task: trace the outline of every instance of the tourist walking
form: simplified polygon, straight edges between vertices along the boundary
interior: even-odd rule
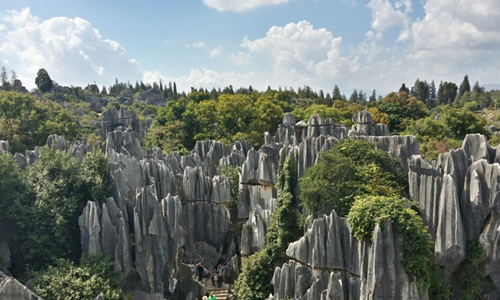
[[[219,264],[217,272],[217,278],[218,280],[217,281],[219,289],[221,287],[223,282],[222,278],[224,269],[224,266],[220,264]]]
[[[213,286],[217,285],[216,284],[217,278],[217,270],[215,266],[213,266],[210,270],[210,275],[212,282]]]
[[[198,281],[200,281],[201,283],[202,280],[204,269],[203,263],[200,261],[196,266],[198,273],[199,277]]]
[[[216,297],[214,293],[212,292],[208,298],[208,300],[216,300]]]

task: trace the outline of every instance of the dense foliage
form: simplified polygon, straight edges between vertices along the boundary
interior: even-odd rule
[[[371,239],[376,225],[383,226],[384,222],[391,222],[399,237],[403,237],[403,243],[402,247],[403,257],[402,264],[411,280],[415,280],[419,282],[426,281],[429,287],[429,291],[434,299],[449,299],[451,294],[440,276],[434,263],[434,247],[431,238],[423,224],[422,219],[411,206],[417,204],[407,201],[401,197],[367,196],[359,196],[354,203],[348,215],[348,221],[354,236],[360,240],[366,238]]]
[[[85,155],[81,163],[75,158],[71,158],[68,152],[56,150],[55,148],[43,148],[38,161],[26,170],[24,179],[27,191],[20,197],[15,200],[16,217],[15,221],[21,229],[18,235],[14,255],[25,264],[27,268],[36,270],[53,263],[58,259],[63,258],[77,261],[81,255],[80,234],[78,223],[78,218],[88,200],[101,202],[110,194],[110,186],[108,181],[109,167],[107,160],[101,152],[93,152]]]
[[[240,274],[235,284],[235,293],[240,300],[255,300],[267,298],[272,291],[272,287],[271,282],[274,264],[271,258],[266,251],[260,251],[246,258],[244,258]]]
[[[15,210],[14,206],[17,200],[25,196],[26,186],[22,178],[21,171],[19,166],[10,155],[4,155],[0,154],[0,227],[7,226],[7,222],[16,219],[21,212]]]
[[[479,240],[467,240],[466,247],[466,260],[462,264],[459,269],[461,288],[460,300],[465,300],[482,299],[481,296],[483,292],[483,288],[486,282],[481,273],[480,267],[478,261],[485,250]]]
[[[51,101],[41,101],[28,94],[23,94],[16,92],[8,92],[0,91],[0,140],[6,140],[10,142],[10,152],[23,152],[28,149],[33,149],[37,146],[41,146],[45,144],[48,136],[52,134],[58,134],[63,136],[69,140],[73,140],[78,134],[77,124],[74,120],[63,107],[56,103]]]
[[[356,195],[382,195],[386,196],[399,195],[406,186],[406,178],[398,162],[390,157],[388,153],[377,148],[377,145],[364,140],[346,139],[333,146],[326,153],[321,153],[317,164],[307,169],[305,174],[300,181],[300,194],[301,204],[307,214],[317,217],[323,214],[329,214],[333,209],[341,216],[347,216]]]
[[[422,154],[429,159],[436,159],[438,155],[451,149],[459,147],[467,134],[476,133],[481,133],[488,138],[492,135],[486,128],[486,120],[472,112],[466,109],[458,109],[447,106],[442,106],[437,109],[433,115],[413,121],[407,126],[406,131],[402,134],[411,134],[416,136],[420,144]]]
[[[45,69],[41,68],[37,73],[37,75],[35,79],[35,83],[37,86],[40,92],[44,93],[49,91],[52,88],[53,84],[51,79],[48,73]]]
[[[118,275],[113,270],[114,263],[109,256],[105,258],[100,255],[90,255],[82,258],[80,264],[76,265],[71,261],[63,259],[59,259],[54,266],[49,266],[47,270],[37,274],[37,279],[34,285],[34,292],[43,299],[60,300],[72,299],[75,300],[83,300],[94,299],[98,294],[103,294],[104,299],[116,300],[123,299],[123,293],[117,283]]]

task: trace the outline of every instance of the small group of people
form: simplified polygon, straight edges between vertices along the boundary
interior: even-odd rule
[[[222,279],[223,275],[224,267],[223,265],[219,264],[217,268],[215,266],[211,268],[210,273],[210,278],[211,276],[213,286],[215,286],[217,281],[218,288],[219,286],[219,289],[222,285],[223,280]]]
[[[210,275],[212,282],[213,286],[217,285],[219,288],[221,287],[223,282],[223,278],[224,266],[220,263],[216,268],[215,266],[210,269]],[[202,262],[200,261],[196,266],[196,267],[198,274],[198,281],[202,281],[204,270],[204,266]]]
[[[203,296],[202,300],[216,300],[216,297],[214,293],[212,292],[213,293],[209,293],[207,292],[205,296]]]

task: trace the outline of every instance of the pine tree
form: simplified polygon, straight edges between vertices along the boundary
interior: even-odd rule
[[[335,83],[334,89],[332,95],[332,99],[335,100],[342,100],[343,98],[339,88]]]
[[[436,87],[434,81],[435,80],[433,80],[430,85],[430,99],[431,101],[435,101],[437,96],[436,91]]]
[[[372,93],[369,99],[369,102],[372,103],[376,102],[376,92],[375,88],[372,92]]]
[[[465,92],[469,92],[471,91],[470,86],[470,84],[468,79],[468,75],[465,75],[464,79],[459,88],[459,95],[462,96]]]
[[[357,89],[354,89],[350,97],[348,102],[351,104],[358,103],[358,94]]]
[[[399,90],[399,92],[407,92],[405,93],[409,94],[409,90],[406,86],[405,83],[403,83]]]

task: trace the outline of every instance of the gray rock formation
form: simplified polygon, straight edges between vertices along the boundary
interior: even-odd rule
[[[132,92],[128,89],[124,89],[116,98],[116,100],[119,104],[132,105],[133,103],[133,96]]]
[[[0,154],[3,153],[8,154],[9,152],[9,142],[7,141],[0,140]]]
[[[354,124],[348,134],[350,136],[390,136],[389,126],[385,124],[374,124],[373,118],[369,112],[364,110],[358,113],[358,114],[353,116],[352,120]]]
[[[290,261],[275,270],[272,282],[274,289],[274,296],[270,299],[282,299],[288,296],[294,299],[416,299],[427,299],[426,293],[419,294],[420,287],[410,282],[400,262],[402,257],[399,248],[401,242],[393,231],[390,223],[386,222],[383,229],[376,225],[372,243],[356,240],[351,234],[346,218],[340,218],[333,211],[330,215],[315,220],[312,226],[301,239],[289,245],[287,251]]]
[[[22,284],[15,279],[6,275],[0,271],[0,299],[5,300],[21,300],[19,299],[28,300],[43,300],[35,294]]]
[[[162,94],[159,89],[152,88],[147,91],[138,94],[136,100],[136,101],[140,102],[144,102],[148,104],[153,105],[164,106],[166,102],[166,99],[164,99]]]
[[[481,264],[481,273],[485,280],[493,282],[485,292],[487,297],[491,299],[500,297],[500,277],[497,273],[500,241],[498,240],[499,216],[500,166],[497,162],[498,150],[490,147],[483,136],[475,134],[466,136],[461,148],[440,155],[436,161],[429,162],[419,156],[413,156],[408,160],[409,172],[409,185],[410,197],[419,202],[421,216],[435,241],[436,264],[443,268],[443,274],[446,281],[455,285],[461,285],[453,278],[458,278],[461,265],[466,256],[466,240],[479,240],[486,250],[478,263]]]
[[[120,109],[111,108],[105,111],[102,115],[101,120],[97,125],[98,130],[96,134],[102,137],[103,140],[107,138],[108,133],[115,131],[117,129],[121,129],[121,131],[125,131],[128,129],[132,130],[133,134],[138,137],[141,138],[145,136],[147,130],[152,122],[151,118],[143,122],[139,121],[135,113],[135,112],[127,110],[121,106]]]

